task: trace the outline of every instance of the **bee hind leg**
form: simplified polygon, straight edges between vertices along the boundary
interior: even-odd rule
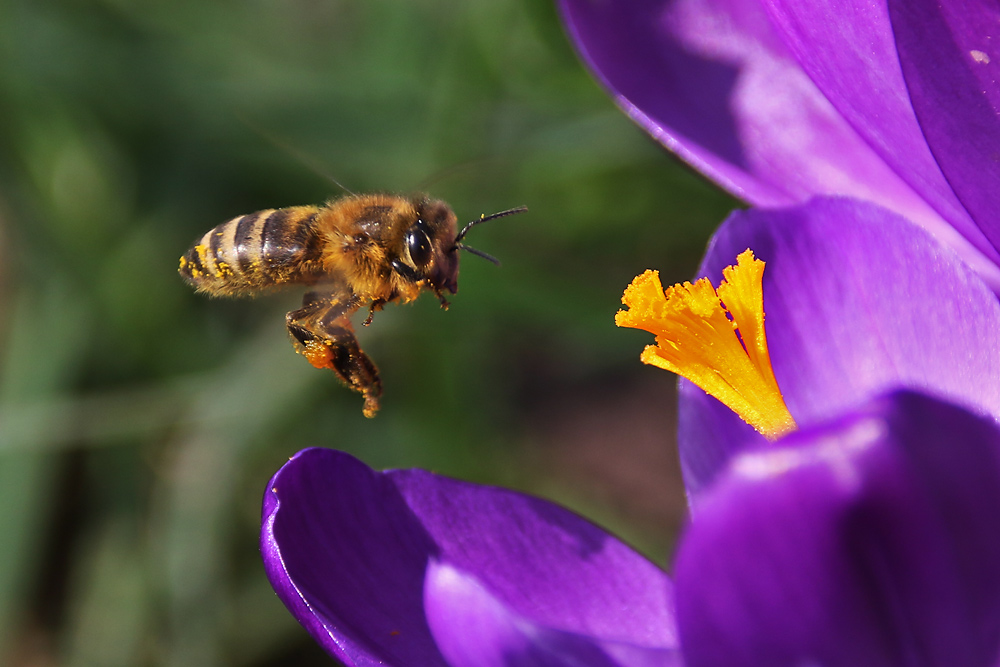
[[[286,314],[286,324],[297,350],[316,368],[327,368],[334,371],[349,388],[362,394],[365,401],[363,412],[366,417],[373,417],[378,410],[382,388],[377,368],[368,356],[361,350],[350,321],[350,316],[359,306],[356,297],[345,299],[334,297],[316,298],[315,294],[308,294],[304,300],[306,304],[303,308]]]

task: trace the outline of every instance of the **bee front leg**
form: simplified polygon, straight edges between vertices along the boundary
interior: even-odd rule
[[[366,417],[373,417],[379,408],[379,399],[382,393],[381,381],[376,366],[360,348],[350,321],[350,316],[361,304],[354,294],[347,298],[336,295],[317,296],[314,292],[306,295],[303,308],[289,313],[286,317],[286,323],[297,349],[315,368],[327,368],[333,370],[348,387],[362,394],[365,400],[363,411]]]
[[[368,314],[366,318],[362,323],[362,325],[367,327],[371,324],[373,317],[374,313],[382,309],[387,300],[379,298],[381,299],[376,299],[371,303]]]

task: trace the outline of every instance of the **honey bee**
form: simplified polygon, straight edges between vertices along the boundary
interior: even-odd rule
[[[364,395],[363,415],[373,417],[378,410],[382,387],[377,368],[359,346],[350,318],[361,306],[370,308],[364,325],[370,324],[373,314],[391,302],[410,302],[426,290],[434,293],[444,309],[449,305],[443,293],[457,294],[458,250],[467,251],[498,264],[498,260],[461,242],[473,225],[528,210],[524,206],[481,217],[457,230],[457,217],[446,203],[423,196],[373,195],[349,195],[320,206],[299,206],[264,210],[231,219],[204,234],[180,260],[179,274],[197,290],[215,296],[243,296],[286,285],[308,285],[300,308],[286,314],[286,326],[295,347],[315,368],[330,368],[351,389]]]

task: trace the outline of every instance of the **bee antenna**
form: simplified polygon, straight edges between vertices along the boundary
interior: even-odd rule
[[[464,249],[480,256],[484,256],[488,258],[489,256],[468,247],[462,247],[460,242],[472,227],[484,222],[511,215],[528,211],[527,206],[521,206],[516,208],[510,209],[489,215],[483,215],[479,218],[470,222],[459,232],[454,241],[453,249],[458,248]],[[491,258],[490,259],[496,263],[495,259]]]
[[[491,262],[497,266],[501,265],[500,261],[496,258],[484,252],[461,243],[455,243],[454,248],[465,251]]]

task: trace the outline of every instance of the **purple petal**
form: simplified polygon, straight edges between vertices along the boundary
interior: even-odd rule
[[[995,424],[956,407],[918,394],[903,393],[880,399],[837,422],[792,434],[777,446],[740,455],[704,500],[699,514],[682,542],[676,563],[678,618],[685,658],[691,666],[894,665],[993,665],[1000,645],[1000,532],[996,523],[1000,510],[1000,435]]]
[[[350,665],[445,665],[444,660],[429,629],[424,607],[424,576],[432,559],[473,576],[514,614],[553,630],[653,648],[675,648],[671,583],[664,573],[636,552],[581,517],[544,501],[507,490],[460,482],[415,469],[377,473],[347,454],[325,449],[308,449],[296,455],[274,476],[265,496],[261,546],[268,577],[286,606],[328,652]]]
[[[432,561],[429,565],[425,588],[425,599],[429,624],[443,653],[452,667],[553,667],[586,665],[592,667],[673,667],[681,665],[678,649],[653,648],[618,643],[551,629],[518,615],[493,595],[474,577],[455,568]]]
[[[993,264],[1000,264],[1000,256],[957,199],[931,153],[913,111],[902,74],[885,3],[868,0],[762,0],[785,43],[808,75],[838,111],[896,173],[918,193],[980,253]],[[985,269],[970,248],[964,247],[955,239],[946,237],[941,229],[927,226],[930,231],[951,245],[979,270]],[[986,274],[992,285],[996,280],[996,272]]]
[[[867,203],[840,199],[818,199],[800,207],[770,211],[754,210],[734,213],[715,235],[699,273],[718,283],[723,268],[749,246],[766,264],[763,283],[766,333],[775,375],[792,415],[801,427],[831,418],[870,397],[901,386],[948,398],[981,413],[1000,416],[1000,304],[977,276],[950,251],[898,215]],[[732,451],[752,444],[759,436],[736,442],[730,434],[741,427],[724,423],[739,419],[694,388],[681,393],[679,445],[689,492],[695,495],[708,484]],[[716,422],[713,432],[700,432],[701,424]],[[716,432],[730,438],[724,442],[716,440]]]
[[[681,468],[692,511],[696,511],[697,499],[703,489],[711,484],[718,472],[725,468],[730,458],[744,449],[763,445],[767,441],[756,430],[733,413],[730,409],[686,379],[680,378],[678,384],[678,442]]]
[[[608,0],[560,0],[566,25],[582,56],[625,112],[668,148],[735,195],[758,206],[782,206],[801,202],[818,193],[853,196],[875,202],[901,213],[956,248],[985,277],[1000,288],[999,257],[950,194],[923,143],[918,144],[949,204],[950,222],[965,225],[962,231],[977,243],[977,251],[887,165],[826,100],[781,41],[761,7],[747,0],[635,0],[625,3]]]
[[[996,248],[1000,246],[1000,91],[1000,8],[994,0],[967,0],[960,3],[935,0],[889,0],[889,7],[901,64],[915,112],[935,158],[958,197]]]
[[[325,650],[351,667],[374,665],[446,665],[431,636],[423,612],[423,578],[427,559],[437,552],[436,545],[411,512],[391,480],[345,454],[331,450],[308,449],[298,453],[274,475],[264,496],[261,547],[266,573],[274,589],[291,612]]]
[[[575,514],[549,502],[504,489],[482,486],[440,477],[419,469],[385,472],[400,491],[416,518],[432,537],[439,550],[438,559],[472,575],[519,614],[556,629],[651,646],[673,646],[672,586],[665,573],[619,540]]]

